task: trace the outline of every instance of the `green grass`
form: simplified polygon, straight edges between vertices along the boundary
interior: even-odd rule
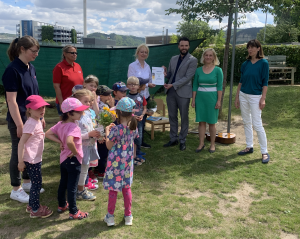
[[[132,189],[133,197],[132,210],[134,218],[132,227],[124,227],[123,212],[124,214],[122,195],[119,193],[115,214],[116,227],[108,228],[103,221],[107,208],[108,192],[103,190],[100,183],[100,189],[95,192],[97,199],[93,202],[78,201],[79,209],[90,212],[90,218],[80,221],[69,221],[67,213],[60,215],[56,212],[47,219],[30,219],[25,210],[25,205],[9,199],[11,189],[9,177],[10,139],[9,134],[2,134],[0,140],[2,152],[0,156],[0,238],[161,238],[281,238],[282,233],[292,234],[296,236],[300,236],[300,194],[299,190],[300,172],[300,149],[298,141],[300,118],[300,100],[299,87],[290,87],[282,86],[269,88],[266,103],[266,107],[263,111],[263,120],[268,139],[268,146],[271,157],[270,164],[262,165],[260,151],[257,144],[253,154],[241,158],[236,154],[243,146],[236,144],[227,146],[218,144],[216,153],[210,154],[207,149],[198,154],[194,153],[198,143],[197,135],[187,135],[187,150],[182,152],[176,147],[166,149],[161,146],[169,140],[168,133],[155,132],[155,140],[151,142],[152,149],[146,149],[147,157],[147,163],[135,169]],[[43,186],[46,191],[41,197],[41,203],[48,206],[55,211],[57,207],[57,191],[59,180],[59,150],[58,145],[46,140],[43,158]],[[227,87],[224,105],[224,114],[227,110],[229,89]],[[190,113],[191,127],[195,127],[193,109]],[[240,115],[239,110],[233,109],[232,115]],[[54,108],[46,114],[54,115]],[[166,98],[162,94],[158,98]],[[146,142],[150,140],[146,134]]]

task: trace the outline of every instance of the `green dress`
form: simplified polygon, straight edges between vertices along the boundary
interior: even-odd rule
[[[217,102],[218,96],[217,91],[222,91],[223,77],[223,73],[220,67],[215,66],[215,67],[211,73],[207,74],[204,73],[202,67],[197,69],[194,77],[193,86],[193,91],[197,92],[196,95],[195,104],[196,118],[196,122],[205,122],[211,124],[217,123],[218,119],[219,109],[214,109]]]

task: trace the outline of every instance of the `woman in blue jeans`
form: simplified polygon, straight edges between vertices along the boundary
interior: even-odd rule
[[[2,80],[5,91],[5,95],[8,109],[6,120],[8,121],[8,128],[10,132],[12,145],[12,150],[9,169],[10,171],[11,184],[14,188],[11,192],[10,198],[23,203],[29,203],[29,196],[25,191],[29,192],[31,187],[31,182],[26,170],[26,168],[22,174],[23,184],[21,188],[21,174],[18,169],[18,144],[22,134],[23,126],[26,120],[26,99],[31,95],[39,95],[39,91],[35,68],[30,62],[35,60],[38,55],[40,47],[37,40],[30,36],[25,36],[21,38],[17,38],[11,42],[7,52],[11,62],[7,67],[2,77]],[[43,126],[45,126],[45,121],[42,119]],[[41,188],[41,192],[45,191]]]

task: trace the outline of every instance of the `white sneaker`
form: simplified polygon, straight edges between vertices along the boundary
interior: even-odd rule
[[[21,188],[20,188],[16,191],[12,190],[10,196],[11,199],[18,201],[22,203],[29,203],[29,195]]]
[[[114,226],[115,224],[114,220],[114,216],[111,217],[107,217],[107,214],[104,219],[104,222],[108,223],[107,224],[107,226]]]
[[[29,183],[24,183],[22,184],[22,188],[23,188],[25,192],[30,192],[31,186],[32,185],[31,182]],[[41,187],[40,193],[42,193],[46,191],[42,188]]]
[[[123,217],[125,218],[125,225],[130,226],[132,225],[133,218],[132,214],[131,216],[127,216]]]

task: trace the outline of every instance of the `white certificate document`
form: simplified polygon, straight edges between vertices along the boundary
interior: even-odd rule
[[[152,67],[152,83],[156,85],[164,85],[165,81],[164,83],[164,68],[160,67]]]

